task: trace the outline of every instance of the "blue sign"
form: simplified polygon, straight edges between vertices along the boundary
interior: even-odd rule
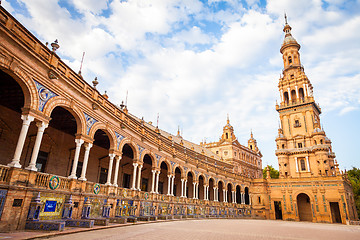
[[[55,212],[57,201],[51,201],[47,200],[45,203],[44,213],[45,212]]]

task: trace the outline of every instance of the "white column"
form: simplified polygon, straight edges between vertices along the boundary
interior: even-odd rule
[[[156,187],[155,191],[158,195],[159,192],[158,187],[159,179],[160,171],[157,171],[156,174]]]
[[[181,179],[181,197],[184,197],[184,179]]]
[[[184,190],[184,195],[187,199],[187,190],[186,192],[187,188],[187,179],[185,179]]]
[[[167,183],[168,188],[167,195],[170,195],[171,185],[171,175],[168,175],[168,185]]]
[[[236,203],[236,191],[233,191],[233,203]]]
[[[196,199],[199,199],[199,183],[196,183]]]
[[[283,90],[281,88],[280,93],[281,102],[283,102]]]
[[[196,199],[196,184],[197,183],[193,182],[193,199]]]
[[[249,194],[249,205],[252,205],[251,194]]]
[[[141,181],[141,170],[143,166],[144,165],[139,165],[138,167],[137,182],[137,190],[140,191],[141,191],[140,185]]]
[[[295,160],[296,172],[299,172],[298,168],[298,164],[297,157],[295,157]]]
[[[304,94],[306,96],[308,96],[308,91],[307,91],[305,83],[303,84]]]
[[[289,101],[293,100],[291,98],[291,93],[290,88],[288,88],[288,91]]]
[[[72,170],[70,176],[67,178],[72,179],[77,179],[76,174],[77,167],[78,165],[78,161],[82,144],[84,143],[84,140],[80,139],[75,139],[76,146],[74,158],[73,163]]]
[[[25,141],[30,124],[34,119],[34,117],[29,115],[22,115],[21,118],[23,121],[22,127],[20,133],[17,144],[13,159],[12,158],[12,162],[7,165],[11,167],[21,168],[20,161],[20,159]]]
[[[244,194],[245,193],[241,193],[241,204],[244,204],[245,203]]]
[[[108,168],[107,181],[105,184],[106,185],[111,185],[111,180],[112,170],[113,164],[113,160],[115,156],[115,154],[109,154],[109,164]]]
[[[223,202],[227,201],[226,200],[226,191],[227,190],[223,189]]]
[[[218,201],[218,190],[215,186],[214,189],[214,201]]]
[[[85,150],[83,163],[81,175],[79,179],[80,180],[84,181],[88,180],[86,178],[86,172],[88,163],[89,153],[92,146],[92,143],[85,143],[84,146],[85,146]]]
[[[135,185],[136,187],[135,182],[136,184],[136,178],[137,168],[138,164],[137,163],[133,163],[133,176],[132,185],[131,189],[134,190],[136,190]]]
[[[116,156],[115,160],[116,159],[115,171],[114,176],[113,186],[118,187],[118,183],[117,185],[118,179],[119,166],[122,156]]]
[[[309,160],[308,156],[306,156],[307,166],[308,172],[310,172],[310,167]]]
[[[204,193],[204,200],[207,200],[207,193],[206,189],[207,191],[207,186],[205,185],[203,186],[204,190],[203,189]]]
[[[172,180],[171,189],[171,195],[174,196],[174,184],[175,176],[172,176]]]
[[[207,200],[209,200],[209,184],[206,189],[207,191],[206,190],[207,196]]]
[[[298,89],[297,85],[296,87],[295,85],[296,97],[299,98]]]
[[[36,126],[38,127],[37,135],[36,138],[31,158],[30,163],[28,167],[26,167],[27,170],[36,171],[37,171],[36,164],[36,162],[42,139],[45,128],[47,128],[48,124],[44,122],[37,122]]]
[[[155,178],[156,170],[152,170],[151,173],[152,171],[152,180],[151,193],[154,193]]]

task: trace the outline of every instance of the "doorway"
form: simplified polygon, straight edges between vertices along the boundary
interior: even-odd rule
[[[281,201],[274,201],[275,216],[275,220],[276,219],[282,220],[283,219],[282,216],[282,210]]]
[[[330,206],[332,218],[332,222],[335,223],[342,223],[340,212],[339,206],[338,202],[330,202]]]
[[[312,214],[311,210],[310,199],[308,195],[303,193],[302,193],[297,196],[297,201],[299,217],[300,221],[312,221]]]

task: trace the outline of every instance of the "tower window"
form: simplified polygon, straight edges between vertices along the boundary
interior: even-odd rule
[[[302,148],[302,146],[303,148],[302,143],[298,143],[298,148]]]
[[[290,76],[292,80],[293,78],[294,80],[294,74],[293,74]]]
[[[228,139],[228,133],[226,133],[226,139]]]
[[[321,138],[320,143],[321,144],[323,144],[323,140]]]
[[[295,120],[294,126],[295,128],[300,127],[301,127],[300,121],[299,120]]]
[[[250,145],[250,149],[252,150],[252,145]]]
[[[284,100],[287,105],[289,102],[289,96],[288,92],[284,92]]]
[[[301,170],[304,171],[306,170],[305,161],[306,160],[302,159],[300,160]]]
[[[290,55],[288,58],[289,65],[290,64],[292,63],[292,59]]]
[[[286,148],[285,147],[283,143],[282,145],[282,149]]]

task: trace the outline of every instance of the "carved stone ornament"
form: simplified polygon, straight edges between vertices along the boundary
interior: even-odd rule
[[[58,74],[54,71],[50,69],[48,72],[48,75],[49,79],[53,80],[57,80],[58,78]]]

